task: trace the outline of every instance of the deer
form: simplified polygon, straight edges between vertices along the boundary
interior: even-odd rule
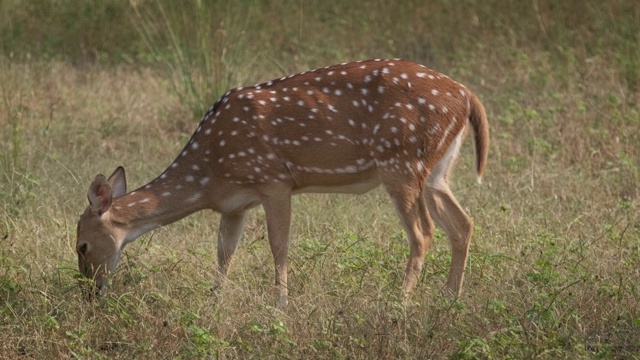
[[[262,204],[266,220],[268,242],[274,260],[278,307],[285,308],[288,303],[288,256],[293,195],[303,193],[332,193],[363,194],[381,185],[389,196],[407,236],[410,250],[402,287],[405,296],[415,288],[437,224],[447,235],[452,253],[445,293],[454,298],[460,297],[473,229],[473,221],[458,203],[448,185],[450,172],[468,128],[474,132],[476,176],[479,184],[486,166],[489,143],[489,127],[485,110],[478,97],[460,83],[423,65],[400,59],[373,59],[335,65],[287,76],[248,87],[239,87],[228,91],[205,113],[191,138],[166,170],[147,184],[128,193],[124,168],[120,166],[108,177],[97,175],[88,189],[88,206],[78,221],[76,249],[80,273],[93,281],[93,295],[103,296],[126,246],[144,234],[201,210],[209,209],[221,214],[217,239],[217,269],[213,289],[219,289],[227,277],[233,256],[239,244],[248,210]]]

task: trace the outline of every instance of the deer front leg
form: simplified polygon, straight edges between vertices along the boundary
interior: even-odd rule
[[[225,280],[233,255],[236,250],[240,240],[245,219],[246,219],[246,211],[230,214],[223,214],[221,217],[218,238],[217,250],[218,260],[218,269],[214,285],[214,292],[220,289],[224,280]]]
[[[275,264],[275,283],[279,292],[278,307],[282,309],[286,308],[288,302],[287,298],[288,294],[287,281],[287,265],[288,247],[291,217],[291,198],[289,193],[263,198],[263,206],[266,214],[268,237],[270,246]]]

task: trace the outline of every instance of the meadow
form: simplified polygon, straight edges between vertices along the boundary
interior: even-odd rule
[[[392,2],[380,0],[221,1],[89,0],[7,0],[0,2],[0,358],[171,359],[175,358],[488,359],[640,359],[640,3],[631,0],[587,1],[412,0]],[[131,190],[148,182],[168,166],[190,137],[203,113],[230,87],[253,84],[300,71],[353,60],[390,57],[410,59],[451,76],[475,91],[487,109],[491,132],[489,161],[482,185],[475,184],[472,138],[466,138],[450,186],[475,223],[463,295],[453,302],[442,294],[451,254],[445,234],[438,230],[416,289],[405,307],[400,294],[408,252],[406,237],[385,192],[379,189],[361,196],[309,194],[294,197],[289,277],[290,304],[285,312],[278,309],[263,209],[252,210],[227,281],[218,299],[212,298],[218,214],[201,212],[146,235],[128,246],[106,297],[87,302],[80,291],[75,248],[77,219],[87,206],[87,186],[98,173],[108,175],[119,165],[125,166]]]

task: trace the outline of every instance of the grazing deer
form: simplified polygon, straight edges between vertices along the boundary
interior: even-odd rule
[[[484,107],[466,87],[437,72],[408,61],[379,59],[341,64],[285,77],[253,86],[229,90],[207,111],[188,143],[166,170],[151,182],[131,192],[127,192],[124,168],[118,167],[108,179],[99,174],[90,185],[88,193],[89,206],[79,220],[77,230],[77,251],[80,272],[96,281],[98,295],[105,292],[109,274],[115,270],[124,246],[147,232],[185,217],[199,210],[210,209],[221,213],[218,241],[218,269],[216,287],[224,280],[239,242],[247,211],[261,203],[265,211],[269,243],[275,262],[275,280],[279,293],[279,307],[287,304],[287,258],[291,217],[291,195],[305,192],[364,193],[382,184],[390,197],[408,237],[410,254],[403,285],[405,294],[414,289],[434,232],[433,219],[446,233],[451,242],[452,258],[447,285],[450,295],[459,297],[474,223],[457,203],[448,186],[448,175],[459,150],[468,122],[475,133],[476,170],[479,181],[487,160],[489,133]]]

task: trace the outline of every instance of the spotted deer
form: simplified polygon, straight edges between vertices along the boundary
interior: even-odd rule
[[[125,245],[147,232],[185,217],[199,210],[208,209],[221,213],[217,246],[218,268],[215,287],[220,286],[227,274],[232,257],[238,246],[247,211],[261,203],[265,211],[269,244],[275,263],[275,282],[279,293],[278,304],[283,307],[287,305],[287,255],[289,246],[292,194],[315,192],[364,194],[381,184],[389,195],[408,237],[410,252],[403,285],[405,294],[414,289],[434,232],[433,219],[446,233],[451,242],[452,256],[446,290],[454,297],[460,294],[473,226],[473,222],[457,202],[448,186],[449,172],[458,154],[468,123],[474,132],[477,180],[485,169],[489,142],[488,125],[483,105],[466,87],[442,74],[408,61],[379,59],[340,64],[284,77],[253,86],[232,89],[222,96],[204,115],[193,135],[177,157],[156,179],[133,191],[127,192],[124,168],[118,167],[108,179],[99,174],[90,185],[88,193],[89,206],[79,220],[77,228],[77,254],[81,273],[95,280],[97,294],[104,294],[110,273],[114,272]]]

